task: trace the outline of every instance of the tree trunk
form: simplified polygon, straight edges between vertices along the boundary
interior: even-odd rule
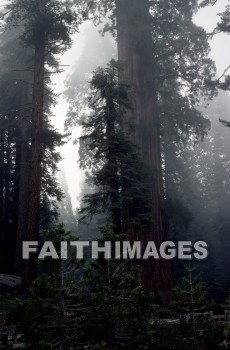
[[[5,236],[6,234],[5,241],[5,247],[7,262],[6,267],[7,265],[7,272],[12,273],[14,269],[14,259],[15,233],[13,230],[13,212],[12,201],[13,197],[12,178],[12,166],[13,168],[12,159],[13,155],[14,157],[14,152],[12,148],[11,149],[12,143],[12,133],[9,126],[9,128],[6,134],[6,142],[5,163],[5,172],[4,176],[5,180],[5,191],[4,195],[5,199],[4,201],[5,213],[4,218]]]
[[[5,214],[4,193],[4,173],[5,153],[5,129],[4,131],[5,126],[3,122],[2,122],[0,126],[0,254],[1,260],[0,258],[1,265],[3,265],[3,261],[5,257],[5,248],[4,250],[5,242],[4,221]]]
[[[152,215],[153,222],[148,232],[135,232],[131,229],[127,235],[130,240],[140,239],[145,246],[148,241],[154,241],[157,247],[166,239],[163,210],[164,195],[162,171],[161,149],[160,142],[160,126],[156,104],[156,96],[154,80],[154,69],[153,54],[151,32],[151,16],[149,13],[149,4],[148,0],[116,0],[117,33],[118,39],[118,55],[121,68],[120,79],[130,85],[130,101],[133,109],[126,112],[126,118],[134,124],[135,129],[130,136],[132,141],[140,147],[141,156],[148,169],[150,174],[149,193],[152,204],[153,204]],[[150,260],[141,263],[142,267],[142,280],[145,287],[158,293],[163,301],[169,301],[171,294],[171,286],[172,280],[170,263],[162,260]]]
[[[18,171],[17,171],[19,178],[17,182],[19,188],[16,188],[18,200],[17,201],[18,205],[17,216],[17,236],[16,243],[15,266],[15,274],[22,277],[22,242],[26,239],[27,235],[26,229],[27,227],[28,202],[29,194],[29,162],[30,158],[29,145],[29,121],[27,115],[20,115],[19,118],[20,140],[17,145],[17,153],[16,166],[18,167]]]
[[[113,101],[111,101],[109,97],[107,97],[108,109],[108,115],[106,129],[106,134],[109,145],[108,146],[108,154],[107,159],[109,166],[110,172],[109,179],[110,195],[111,207],[112,221],[114,230],[113,230],[115,234],[122,234],[121,215],[121,207],[119,191],[118,170],[118,166],[116,157],[114,153],[115,151],[114,147],[115,147],[116,132],[115,128],[115,116],[114,118],[116,112],[114,106]]]
[[[5,135],[4,126],[1,126],[0,135],[0,235],[2,238],[3,233],[4,211],[4,173],[5,155]]]
[[[44,84],[45,48],[46,50],[46,35],[43,29],[41,27],[41,32],[37,34],[35,45],[35,54],[34,77],[32,111],[32,129],[31,152],[31,171],[30,190],[29,203],[28,220],[27,241],[38,241],[39,237],[40,204],[41,182],[42,147],[42,136],[43,114]],[[36,257],[31,259],[25,263],[25,268],[23,268],[23,286],[25,287],[30,286],[32,281],[36,278],[37,270],[36,261]],[[45,8],[43,0],[36,0],[37,6],[38,16],[44,16],[45,12]]]

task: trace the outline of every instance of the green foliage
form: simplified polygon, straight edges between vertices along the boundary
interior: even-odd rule
[[[213,306],[213,301],[209,299],[211,289],[207,285],[202,279],[200,274],[195,274],[194,272],[196,268],[190,264],[185,266],[186,274],[181,281],[181,285],[174,288],[175,297],[175,301],[171,303],[171,308],[180,312],[189,313],[200,312],[206,310],[212,306]]]
[[[20,1],[14,0],[6,6],[7,20],[8,23],[13,26],[17,26],[21,23],[23,23],[24,30],[21,37],[25,45],[33,46],[40,41],[45,32],[46,44],[50,53],[55,54],[65,51],[71,45],[71,34],[77,31],[80,23],[87,18],[87,10],[88,6],[87,2],[85,3],[75,5],[68,1],[59,1],[53,0],[43,1],[39,3],[34,0],[29,2],[25,0]]]
[[[215,30],[218,33],[222,32],[223,33],[229,34],[230,32],[230,7],[228,4],[225,8],[225,11],[219,14],[220,20],[217,24],[217,26]],[[225,91],[230,89],[230,75],[228,74],[227,73],[230,67],[227,67],[224,71],[222,75],[220,77],[216,82],[217,85],[220,89],[225,90]]]
[[[228,252],[229,238],[229,216],[228,214],[230,185],[229,170],[229,129],[224,127],[219,121],[219,119],[226,120],[229,113],[229,97],[227,92],[220,91],[218,96],[207,108],[203,107],[202,112],[206,114],[210,119],[211,125],[211,129],[209,133],[205,138],[203,142],[195,144],[189,143],[184,152],[179,155],[178,160],[181,163],[172,163],[173,174],[178,192],[173,191],[173,187],[170,186],[170,196],[175,201],[178,193],[184,204],[189,210],[191,215],[189,228],[184,227],[182,222],[179,234],[180,239],[188,239],[194,241],[202,239],[208,244],[210,253],[208,259],[203,262],[197,262],[207,282],[213,286],[213,294],[220,303],[228,292],[229,284],[229,256]],[[182,268],[178,272],[182,275]],[[171,178],[169,183],[173,184]],[[178,211],[175,218],[177,219]]]
[[[112,220],[113,224],[118,228],[121,224],[122,219],[124,227],[129,223],[134,225],[143,224],[147,225],[150,219],[148,216],[150,205],[147,200],[146,192],[148,176],[138,154],[138,149],[132,144],[127,135],[131,126],[125,119],[125,110],[130,107],[128,97],[128,87],[124,84],[118,82],[118,76],[119,68],[114,60],[105,69],[99,68],[95,73],[91,82],[92,96],[89,100],[89,106],[93,112],[82,122],[83,132],[81,137],[80,160],[81,167],[90,170],[89,180],[96,186],[97,192],[85,196],[83,200],[85,205],[80,212],[86,212],[91,215],[99,213],[111,207]]]
[[[149,322],[150,318],[156,307],[153,296],[143,291],[139,283],[138,273],[138,269],[133,267],[128,263],[123,263],[116,261],[99,261],[92,265],[86,275],[88,282],[91,287],[90,291],[91,297],[90,302],[92,315],[96,315],[97,321],[92,319],[92,324],[89,324],[87,335],[87,339],[91,342],[95,342],[106,341],[108,348],[120,349],[142,349],[147,339],[147,331],[150,327]],[[96,323],[96,328],[92,327]]]
[[[210,82],[214,81],[216,72],[214,63],[209,57],[210,49],[204,29],[195,25],[193,21],[193,17],[197,9],[197,1],[191,1],[187,2],[178,0],[179,1],[160,1],[152,5],[151,12],[153,16],[152,23],[153,49],[154,54],[155,76],[155,83],[158,94],[158,105],[162,127],[163,143],[163,148],[165,156],[170,152],[170,157],[173,157],[172,162],[177,162],[180,152],[185,149],[189,140],[199,141],[203,139],[210,127],[210,123],[204,114],[197,110],[197,106],[204,100],[211,99],[216,93],[216,86]],[[171,171],[166,163],[166,171]]]
[[[221,15],[220,13],[220,20],[222,20],[218,23],[217,28],[217,29],[221,31],[221,32],[228,33],[230,32],[230,26],[229,22],[230,18],[230,6],[228,5],[225,10]]]
[[[31,145],[31,121],[32,85],[33,77],[32,72],[29,67],[33,66],[33,50],[27,47],[23,47],[19,41],[23,28],[19,27],[11,28],[6,24],[5,30],[1,35],[1,51],[2,49],[0,76],[0,90],[1,94],[0,113],[0,127],[1,139],[0,152],[1,156],[0,167],[0,221],[1,241],[0,246],[1,272],[11,273],[13,269],[14,253],[14,243],[16,238],[19,204],[20,178],[28,176]],[[57,209],[56,202],[62,198],[62,193],[58,185],[55,175],[58,170],[58,163],[61,158],[56,148],[64,144],[64,137],[58,131],[54,129],[49,120],[50,108],[55,101],[53,95],[45,96],[45,108],[42,138],[43,146],[42,178],[41,195],[41,227],[46,229],[52,223],[57,219]],[[50,79],[46,78],[46,88],[49,88]],[[22,176],[20,176],[22,169],[27,169]],[[55,64],[55,60],[50,58],[49,62]]]
[[[110,284],[108,284],[108,267],[100,265],[92,266],[86,277],[85,282],[92,282],[85,288],[75,286],[71,293],[62,292],[61,298],[55,286],[45,284],[43,280],[34,285],[32,294],[28,299],[23,301],[19,299],[14,300],[8,308],[7,323],[12,324],[14,329],[23,333],[23,337],[29,349],[75,349],[82,350],[86,348],[94,350],[99,349],[116,350],[120,349],[127,350],[168,350],[169,348],[177,350],[207,350],[212,349],[217,350],[224,349],[223,343],[225,339],[223,324],[206,323],[206,329],[202,337],[195,333],[189,324],[182,322],[178,324],[171,325],[160,319],[152,318],[157,308],[152,297],[141,292],[141,288],[137,286],[135,273],[131,271],[127,272],[123,267],[111,266]],[[61,315],[60,310],[64,311],[64,320]],[[122,272],[119,278],[114,274]],[[55,343],[55,339],[60,339],[60,342]],[[115,287],[114,282],[119,284]]]
[[[181,321],[176,324],[169,324],[163,319],[167,317],[172,318],[170,308],[161,310],[157,304],[153,294],[143,290],[139,276],[139,268],[127,261],[109,260],[101,259],[90,264],[83,275],[77,274],[69,274],[65,267],[60,270],[60,265],[56,262],[57,271],[47,268],[44,274],[37,279],[30,290],[30,294],[27,299],[11,299],[4,297],[1,307],[2,314],[8,326],[23,334],[23,338],[29,349],[41,350],[52,349],[74,349],[81,350],[85,349],[124,350],[168,350],[169,348],[177,350],[207,350],[211,348],[217,350],[222,349],[221,345],[225,339],[223,325],[209,323],[205,325],[205,333],[201,336],[193,330],[191,324]],[[49,232],[49,237],[56,242],[60,241],[61,237],[69,237],[61,225],[58,228]],[[104,228],[104,239],[116,239],[109,228]],[[198,297],[203,297],[203,289],[199,287]],[[51,262],[46,260],[47,267]]]
[[[14,327],[23,334],[24,340],[30,349],[84,349],[86,345],[91,349],[145,349],[148,343],[150,324],[149,320],[156,307],[153,295],[145,292],[140,285],[138,275],[138,269],[130,265],[116,260],[108,261],[101,260],[91,264],[83,276],[68,273],[70,267],[62,266],[56,262],[56,272],[47,259],[45,272],[34,283],[26,300],[20,299],[15,299],[6,308],[5,316],[8,324]],[[61,226],[49,232],[49,237],[58,242],[66,234]]]
[[[87,4],[74,4],[68,1],[24,1],[12,0],[7,3],[3,10],[3,16],[5,20],[4,29],[1,35],[1,49],[3,53],[1,57],[1,63],[3,68],[0,73],[1,78],[0,91],[1,89],[0,120],[1,141],[0,150],[1,154],[0,169],[0,220],[1,242],[1,263],[4,267],[4,272],[13,272],[14,248],[10,248],[16,240],[17,224],[20,220],[19,209],[25,204],[20,203],[21,194],[20,190],[24,186],[23,193],[27,191],[30,181],[30,168],[31,146],[33,79],[34,55],[34,48],[44,39],[46,49],[45,62],[44,103],[42,141],[42,158],[41,228],[47,228],[56,220],[58,215],[56,202],[61,200],[63,195],[59,188],[55,177],[61,157],[56,148],[63,145],[64,137],[51,126],[49,118],[51,106],[56,102],[54,95],[50,89],[51,74],[59,71],[59,64],[53,56],[64,51],[71,46],[71,34],[77,31],[79,25],[87,16]],[[4,255],[8,250],[8,257]]]
[[[218,324],[211,322],[206,325],[206,329],[201,336],[194,332],[190,324],[184,323],[182,322],[178,325],[170,325],[166,323],[162,322],[156,322],[153,326],[154,349],[159,350],[166,350],[170,349],[179,350],[207,350],[211,349],[220,350],[226,348],[223,342],[226,338],[224,335],[224,327],[222,324]]]

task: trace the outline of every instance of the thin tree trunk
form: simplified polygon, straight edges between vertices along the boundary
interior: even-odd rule
[[[5,182],[4,200],[5,212],[4,220],[5,234],[5,249],[7,253],[6,255],[7,259],[7,269],[8,273],[13,272],[14,268],[14,253],[15,237],[15,233],[13,230],[13,225],[12,190],[12,163],[13,151],[11,148],[12,134],[10,126],[6,134],[6,152],[5,156],[6,160],[5,169],[5,176],[4,174]]]
[[[17,151],[16,168],[17,166],[16,174],[19,178],[16,183],[18,187],[14,190],[16,191],[18,200],[17,201],[18,205],[17,216],[17,234],[16,243],[15,266],[15,274],[22,277],[22,243],[26,238],[27,219],[28,209],[29,187],[29,174],[30,166],[29,162],[30,158],[29,145],[29,123],[28,116],[23,114],[24,115],[19,116],[20,142],[19,140],[17,147]]]
[[[5,152],[5,132],[2,125],[2,129],[0,132],[0,237],[2,237],[3,233],[4,212],[4,170]]]
[[[4,247],[5,243],[4,224],[5,211],[4,200],[4,172],[5,152],[5,135],[4,124],[2,121],[1,125],[0,136],[0,254],[1,260],[0,260],[2,263],[5,257],[5,251]]]
[[[160,127],[156,105],[156,95],[154,83],[154,69],[153,54],[151,32],[151,17],[149,13],[149,2],[146,0],[116,0],[117,31],[118,39],[118,55],[122,68],[120,75],[120,79],[130,85],[130,98],[133,109],[127,112],[126,118],[134,124],[135,129],[130,136],[132,141],[140,147],[141,156],[150,172],[149,195],[153,205],[152,214],[153,223],[148,232],[132,232],[135,230],[131,230],[128,234],[130,240],[140,239],[145,245],[149,241],[155,241],[157,248],[166,238],[166,234],[164,224],[163,205],[164,197],[160,137]],[[163,301],[169,301],[171,294],[171,286],[172,280],[170,264],[162,260],[157,261],[150,260],[142,263],[142,280],[145,287],[158,293]]]
[[[109,164],[110,172],[110,184],[109,182],[110,190],[111,209],[112,217],[112,221],[114,228],[114,234],[122,234],[121,215],[121,208],[119,191],[118,172],[118,167],[116,157],[114,157],[114,146],[116,134],[115,125],[115,120],[114,116],[116,112],[114,109],[113,102],[108,99],[107,104],[108,102],[108,116],[106,128],[106,132],[107,138],[109,142],[107,160]]]

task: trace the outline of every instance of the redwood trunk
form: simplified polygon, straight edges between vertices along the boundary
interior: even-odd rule
[[[31,152],[31,173],[30,188],[29,203],[28,218],[27,241],[38,241],[39,239],[40,202],[41,185],[42,151],[43,108],[44,92],[44,77],[45,55],[46,42],[45,33],[42,29],[35,44],[35,54],[34,79],[32,109],[32,129]],[[25,262],[25,268],[23,268],[23,286],[25,287],[30,286],[32,281],[36,278],[37,270],[36,258],[35,258]],[[42,0],[37,0],[37,6],[38,16],[43,16],[45,12],[45,7]]]
[[[164,195],[162,171],[162,165],[160,139],[160,125],[156,105],[156,96],[154,80],[154,69],[153,54],[151,32],[151,16],[149,13],[149,4],[148,0],[116,0],[117,31],[118,41],[118,53],[119,61],[122,67],[120,79],[130,85],[130,98],[133,109],[127,112],[126,116],[127,120],[131,120],[135,127],[135,129],[130,136],[132,141],[139,146],[142,158],[149,170],[150,175],[149,192],[150,198],[153,205],[152,214],[153,223],[147,232],[135,232],[131,229],[127,237],[131,240],[139,239],[145,244],[149,241],[155,241],[157,247],[167,239],[164,222],[163,207]],[[164,301],[170,300],[172,279],[170,263],[162,260],[157,261],[150,260],[142,263],[142,280],[145,287],[158,293]]]

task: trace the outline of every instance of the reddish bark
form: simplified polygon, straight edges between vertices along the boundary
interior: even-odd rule
[[[27,241],[38,241],[39,235],[40,203],[42,163],[42,135],[43,121],[44,87],[45,56],[46,42],[46,36],[44,30],[42,30],[37,35],[35,46],[34,82],[33,89],[32,114],[32,129],[31,152],[31,177],[30,182],[29,205],[27,223],[28,221],[27,236]],[[25,287],[30,286],[32,281],[36,278],[37,273],[36,258],[25,262],[25,266],[23,268],[23,286]],[[36,0],[38,15],[44,16],[45,8],[43,0]]]
[[[133,142],[139,146],[142,158],[147,166],[150,173],[149,194],[151,201],[153,205],[152,214],[153,223],[149,229],[141,232],[136,232],[132,227],[127,235],[130,240],[140,240],[145,244],[149,241],[154,241],[157,247],[167,239],[164,222],[163,206],[164,196],[160,136],[160,125],[156,105],[156,96],[154,80],[154,65],[151,32],[151,17],[149,13],[149,4],[148,0],[116,0],[117,36],[118,34],[118,56],[122,69],[120,75],[120,79],[130,85],[130,98],[133,109],[127,112],[126,116],[127,120],[131,120],[135,127],[135,129],[130,136]],[[145,287],[156,292],[160,295],[162,300],[167,302],[171,296],[171,287],[172,281],[171,268],[168,262],[161,260],[157,261],[149,260],[142,263],[142,280]]]

